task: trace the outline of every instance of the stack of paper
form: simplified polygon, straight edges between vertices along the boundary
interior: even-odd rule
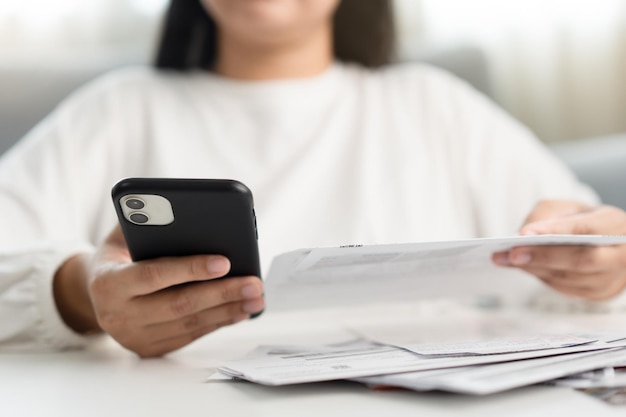
[[[566,335],[516,339],[512,338],[496,340],[490,343],[480,342],[473,343],[414,346],[392,346],[364,340],[359,340],[339,345],[310,347],[284,346],[261,346],[244,359],[224,364],[219,370],[223,375],[271,386],[308,383],[344,379],[350,379],[374,386],[392,386],[421,391],[426,390],[440,390],[471,394],[488,394],[601,368],[609,367],[626,361],[626,334],[620,340],[592,338],[588,335]]]
[[[539,334],[455,343],[404,343],[377,338],[361,339],[338,345],[324,346],[261,346],[244,359],[224,364],[213,378],[233,377],[267,385],[286,385],[345,379],[355,380],[371,386],[390,386],[418,390],[441,390],[471,394],[488,394],[536,383],[549,381],[598,369],[610,368],[617,364],[626,363],[626,332],[619,334]],[[267,308],[340,305],[357,302],[362,303],[449,294],[455,292],[472,293],[481,287],[480,281],[493,274],[502,274],[509,270],[495,267],[491,261],[491,254],[518,246],[543,245],[607,245],[626,244],[625,236],[597,236],[546,235],[542,236],[521,236],[499,239],[473,239],[449,242],[436,242],[333,248],[303,249],[278,256],[273,262],[266,280]]]

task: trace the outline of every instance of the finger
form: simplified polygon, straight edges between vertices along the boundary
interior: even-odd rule
[[[263,305],[256,302],[263,295],[263,283],[258,277],[234,277],[221,280],[197,283],[185,286],[167,289],[163,291],[137,298],[133,304],[133,315],[137,317],[141,324],[150,324],[166,322],[182,318],[202,311],[238,301],[244,302],[242,312],[253,314],[259,312],[263,309]]]
[[[230,262],[222,255],[199,255],[186,257],[173,257],[142,261],[131,264],[125,265],[122,272],[111,277],[109,284],[122,292],[136,296],[153,293],[176,285],[219,278],[227,274],[230,268]]]
[[[614,269],[621,268],[621,262],[622,250],[618,247],[611,247],[576,245],[552,246],[536,246],[518,247],[511,249],[508,253],[508,262],[513,266],[528,268],[542,268],[566,271],[575,271],[581,273],[597,273]]]
[[[510,261],[509,258],[509,252],[497,252],[492,254],[491,258],[493,263],[499,266],[505,267],[509,267],[512,266]]]
[[[587,289],[573,288],[560,285],[552,284],[548,282],[545,282],[548,286],[560,293],[568,296],[577,298],[582,299],[593,300],[597,299],[594,293]]]
[[[593,274],[589,275],[577,274],[569,272],[530,268],[523,270],[537,277],[548,286],[562,293],[594,301],[605,300],[620,294],[626,286],[626,280],[624,276],[619,277],[613,274]]]
[[[574,289],[578,289],[593,290],[605,287],[607,285],[612,281],[611,276],[607,274],[580,274],[567,271],[538,268],[524,268],[523,270],[537,277],[543,281],[552,285],[557,285]]]
[[[563,294],[591,301],[606,301],[618,295],[622,290],[622,288],[618,286],[613,286],[605,288],[579,288],[562,285],[563,284],[547,281],[543,281],[546,285]]]
[[[620,234],[626,234],[626,212],[620,209],[609,206],[602,206],[590,211],[560,218],[538,221],[527,224],[521,230],[521,234],[607,234],[611,235]]]
[[[119,224],[114,227],[114,228],[105,240],[107,243],[116,246],[121,246],[126,247],[127,245],[121,228]]]
[[[570,216],[578,213],[585,212],[591,208],[585,204],[578,202],[562,200],[545,200],[538,203],[533,209],[524,222],[524,224]]]
[[[106,238],[100,252],[100,258],[104,261],[111,262],[115,264],[124,263],[131,263],[131,257],[119,223]]]
[[[143,332],[145,339],[157,341],[170,338],[182,336],[195,331],[213,326],[218,326],[222,323],[236,323],[250,318],[250,314],[245,312],[243,308],[243,302],[236,302],[198,312],[188,316],[168,322],[150,325],[145,327]]]
[[[125,346],[138,354],[141,358],[159,357],[183,347],[205,335],[225,326],[232,324],[233,323],[220,323],[215,325],[211,325],[203,328],[199,328],[186,334],[170,338],[160,340],[149,344],[143,345],[139,347]]]

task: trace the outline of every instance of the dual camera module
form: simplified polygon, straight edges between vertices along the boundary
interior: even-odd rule
[[[137,224],[144,224],[148,222],[149,218],[147,214],[137,210],[143,210],[145,206],[145,201],[138,198],[128,198],[124,204],[130,209],[134,211],[129,214],[129,220]]]
[[[174,214],[171,202],[166,198],[162,196],[154,194],[131,194],[123,196],[119,201],[119,204],[124,217],[126,219],[133,224],[143,226],[164,226],[174,222]]]

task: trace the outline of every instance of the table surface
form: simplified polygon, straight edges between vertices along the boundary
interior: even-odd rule
[[[105,338],[86,350],[69,352],[0,352],[0,416],[212,416],[344,416],[349,412],[364,417],[391,413],[394,417],[419,415],[436,416],[562,416],[626,415],[626,408],[610,406],[575,390],[546,386],[533,386],[484,397],[437,393],[419,393],[407,391],[373,391],[359,384],[342,381],[283,387],[268,387],[242,382],[206,382],[206,378],[225,360],[239,358],[260,344],[331,343],[354,338],[354,331],[378,333],[403,327],[432,339],[445,339],[442,334],[489,335],[511,327],[512,319],[529,324],[538,317],[525,312],[481,311],[466,306],[456,307],[445,303],[434,306],[389,306],[377,308],[280,313],[267,313],[260,318],[219,331],[163,358],[142,360]],[[587,328],[614,327],[624,322],[622,317],[595,315],[595,316],[540,317],[542,322],[565,323]]]

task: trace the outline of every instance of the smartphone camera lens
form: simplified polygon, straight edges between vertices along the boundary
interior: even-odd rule
[[[149,220],[148,216],[145,214],[140,212],[136,212],[131,214],[130,214],[129,218],[133,223],[140,224],[144,224],[148,222]]]
[[[141,200],[136,198],[129,198],[125,203],[128,208],[135,210],[139,210],[144,208],[145,207],[145,203]]]

